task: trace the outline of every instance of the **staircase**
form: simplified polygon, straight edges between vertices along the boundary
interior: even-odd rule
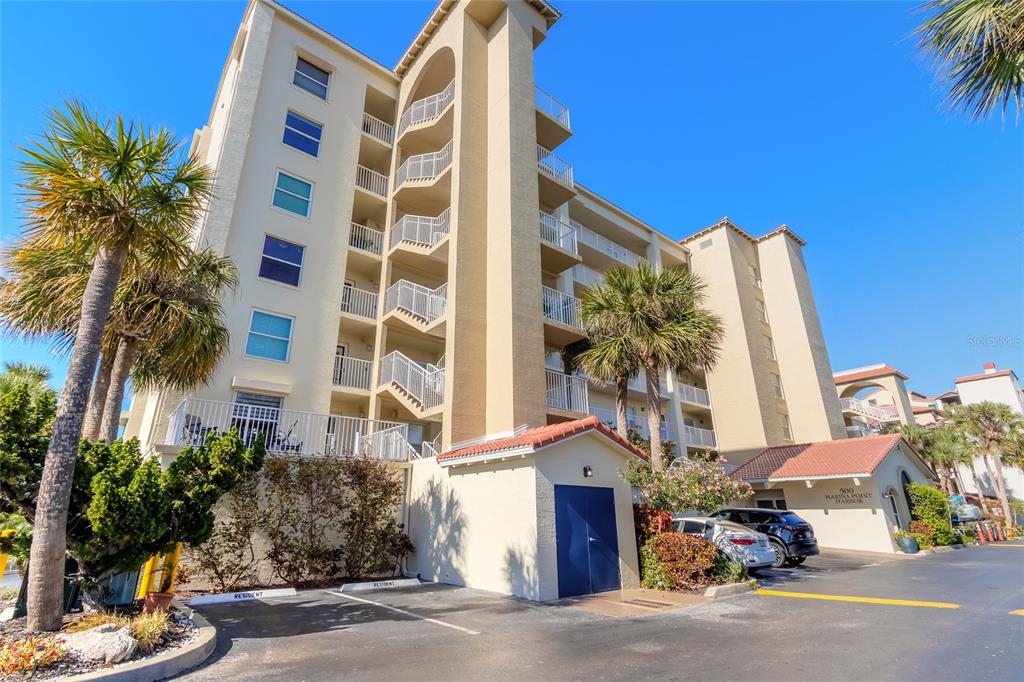
[[[378,386],[387,388],[411,413],[421,418],[440,417],[440,411],[444,398],[444,368],[428,363],[424,367],[413,361],[398,351],[394,351],[381,359]]]
[[[400,280],[386,290],[384,311],[385,315],[394,312],[398,312],[405,323],[422,332],[443,337],[443,324],[437,324],[445,318],[447,307],[447,283],[433,290],[406,280]]]

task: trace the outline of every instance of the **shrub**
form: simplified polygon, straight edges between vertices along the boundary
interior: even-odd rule
[[[914,538],[917,542],[920,549],[924,550],[932,548],[934,545],[930,535],[922,533],[916,533],[912,532],[908,535]]]
[[[60,662],[66,654],[63,644],[63,640],[55,636],[30,636],[23,639],[0,641],[0,673],[5,676],[17,673],[28,673],[46,668]]]
[[[344,538],[343,564],[349,577],[356,578],[394,573],[403,557],[414,550],[411,541],[396,518],[402,502],[403,482],[397,470],[384,461],[365,458],[345,458],[342,465],[342,477],[348,496],[348,508],[341,525]]]
[[[79,632],[110,623],[117,625],[118,628],[123,627],[129,623],[129,618],[114,612],[93,612],[75,620],[62,628],[64,632],[73,633]]]
[[[656,509],[642,505],[633,505],[634,521],[637,543],[641,547],[652,537],[660,533],[672,531],[672,514],[667,511]]]
[[[711,459],[706,455],[695,455],[690,459],[678,459],[669,467],[663,470],[656,470],[646,461],[633,460],[626,471],[619,471],[622,478],[639,491],[641,503],[646,506],[670,512],[693,510],[708,513],[716,511],[729,502],[751,496],[752,490],[748,483],[731,478],[726,474],[721,461]]]
[[[929,546],[941,546],[955,544],[957,540],[957,536],[953,531],[949,518],[950,513],[948,501],[945,495],[934,487],[918,483],[909,483],[906,488],[911,500],[911,514],[914,521],[924,522],[920,529],[915,533],[913,523],[911,529],[912,534],[927,534]]]
[[[148,614],[141,614],[129,621],[131,635],[138,641],[139,651],[144,654],[150,653],[159,642],[162,634],[167,631],[168,616],[166,611],[158,610]]]
[[[748,570],[744,564],[733,560],[728,557],[723,553],[719,552],[715,559],[710,575],[714,582],[718,584],[727,584],[741,582],[747,578]]]
[[[657,534],[645,543],[643,557],[646,561],[642,569],[644,586],[662,589],[692,589],[707,582],[708,575],[715,563],[718,551],[713,544],[701,537],[673,532]]]

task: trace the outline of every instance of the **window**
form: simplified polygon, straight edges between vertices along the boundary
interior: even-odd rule
[[[318,154],[323,126],[289,110],[286,117],[283,139],[284,143],[310,155],[315,158]]]
[[[776,356],[773,341],[771,337],[767,335],[764,335],[764,345],[766,353],[768,358],[772,360],[776,360]]]
[[[266,234],[258,276],[264,278],[298,287],[304,252],[304,247],[271,236]]]
[[[329,79],[330,75],[328,71],[314,65],[301,57],[297,57],[297,61],[293,78],[293,84],[322,99],[326,100],[328,91]]]
[[[245,354],[249,356],[263,358],[287,363],[293,322],[292,318],[275,315],[254,309],[251,319]]]
[[[759,268],[755,267],[751,267],[751,273],[753,285],[758,288],[761,288],[762,286],[761,274]]]
[[[764,323],[768,323],[768,318],[766,308],[764,301],[759,299],[755,299],[756,310],[758,319]]]
[[[771,380],[774,393],[777,398],[784,398],[784,393],[782,385],[780,376],[776,374],[772,373],[771,376]]]
[[[698,245],[701,250],[708,248],[713,245],[713,239],[708,239],[701,241]]]
[[[788,419],[788,415],[780,415],[780,423],[781,425],[783,438],[787,440],[792,440],[792,436],[789,418]]]
[[[273,205],[280,208],[304,217],[309,216],[313,184],[299,179],[280,171],[278,171],[273,198]]]

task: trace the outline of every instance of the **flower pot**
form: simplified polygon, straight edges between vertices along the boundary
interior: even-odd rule
[[[167,611],[175,594],[168,592],[146,592],[143,608],[143,613],[150,614],[156,611]]]
[[[920,549],[919,545],[916,539],[912,537],[902,537],[897,540],[897,544],[901,551],[905,553],[912,554],[918,553]]]

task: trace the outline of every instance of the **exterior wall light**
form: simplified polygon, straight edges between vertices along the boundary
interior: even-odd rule
[[[593,477],[593,471],[591,466],[584,466],[583,469],[583,474],[584,478],[589,478]]]

